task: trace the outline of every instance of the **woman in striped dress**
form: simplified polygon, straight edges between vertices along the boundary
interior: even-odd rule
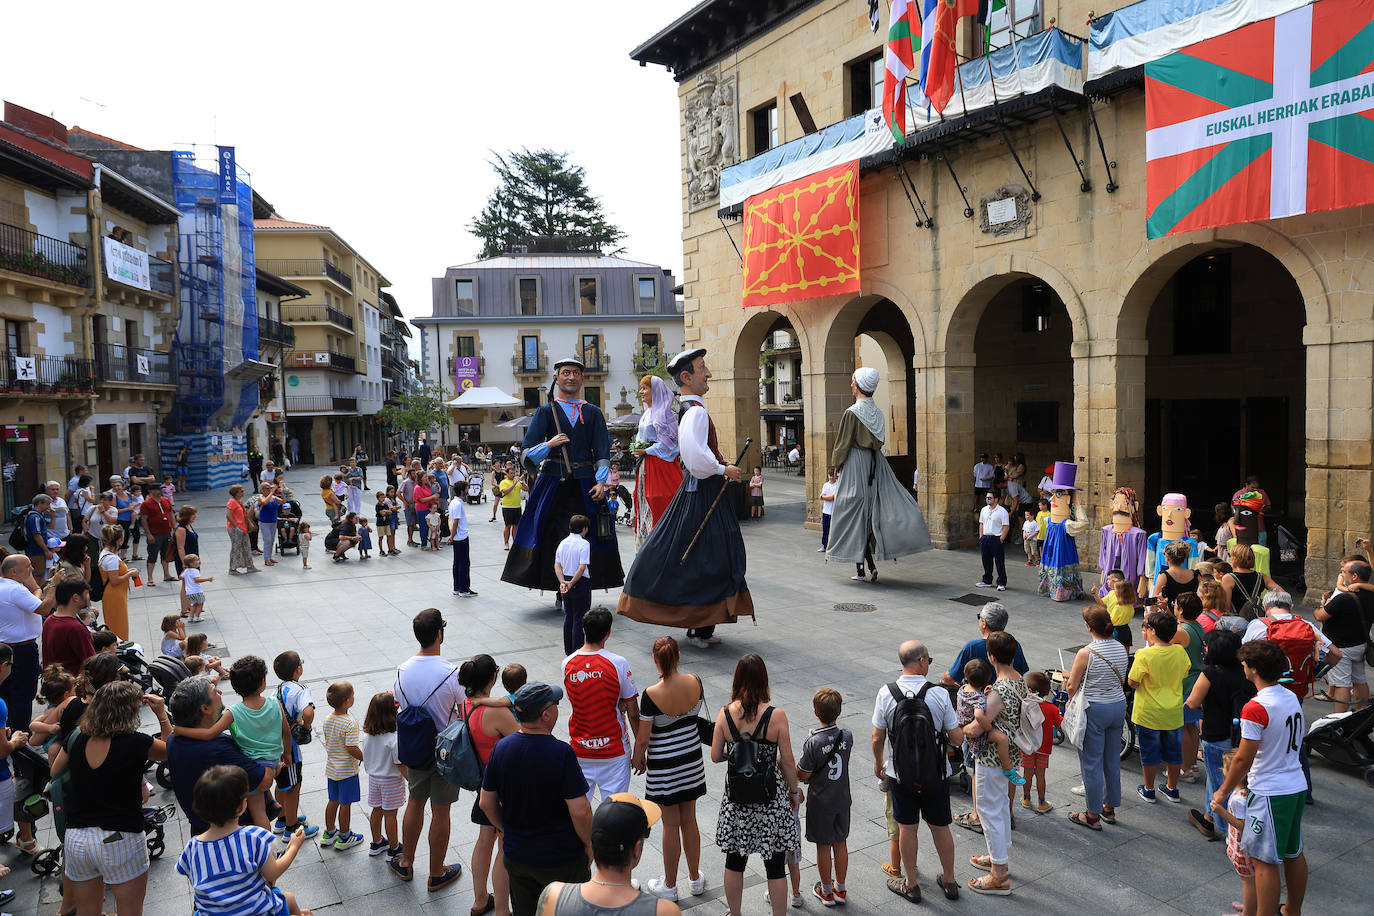
[[[678,669],[680,654],[676,639],[662,636],[654,643],[653,654],[661,679],[642,693],[639,725],[632,762],[635,773],[647,773],[645,797],[662,808],[664,875],[649,882],[649,891],[663,899],[678,900],[676,882],[680,855],[686,854],[691,895],[699,895],[705,890],[705,880],[700,871],[701,838],[696,819],[696,800],[706,794],[705,772],[697,719],[705,695],[699,676],[682,674]]]

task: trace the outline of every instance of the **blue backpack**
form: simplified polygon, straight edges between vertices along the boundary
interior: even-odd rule
[[[427,768],[434,764],[438,730],[425,705],[447,681],[447,675],[419,705],[411,704],[400,685],[400,673],[398,669],[397,685],[404,707],[397,716],[397,738],[398,756],[400,763],[408,767]]]
[[[483,767],[477,752],[468,719],[474,707],[470,707],[469,712],[439,733],[435,746],[435,766],[437,771],[446,781],[460,788],[475,791],[481,788],[483,777]]]

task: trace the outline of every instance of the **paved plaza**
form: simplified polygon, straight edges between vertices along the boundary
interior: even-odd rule
[[[976,633],[975,607],[953,600],[973,593],[981,571],[975,552],[934,552],[882,566],[880,584],[853,583],[849,564],[824,563],[817,533],[805,530],[802,480],[769,472],[767,518],[744,525],[758,623],[721,627],[722,644],[706,652],[684,646],[682,668],[701,675],[713,710],[727,700],[734,663],[743,652],[758,651],[768,663],[774,703],[788,713],[797,750],[813,721],[810,698],[819,686],[835,686],[845,697],[843,724],[855,733],[849,910],[861,913],[907,913],[912,906],[889,892],[879,865],[888,858],[882,798],[872,774],[870,718],[875,692],[898,673],[896,645],[915,637],[929,645],[936,671],[944,671],[960,645]],[[451,597],[450,555],[406,550],[401,557],[333,564],[322,547],[325,530],[311,467],[287,473],[317,533],[310,571],[293,555],[255,576],[225,576],[228,545],[223,522],[224,491],[190,494],[181,500],[198,506],[206,584],[208,619],[201,626],[226,658],[296,649],[305,659],[305,680],[322,708],[326,684],[347,678],[356,688],[358,718],[373,692],[391,687],[396,666],[416,650],[409,621],[422,607],[439,606],[449,622],[444,655],[457,662],[479,652],[526,665],[533,679],[555,681],[561,659],[561,620],[550,597],[502,584],[501,523],[489,523],[491,502],[469,507],[475,600]],[[1187,807],[1203,805],[1203,784],[1183,784],[1184,805],[1146,805],[1133,795],[1140,771],[1134,755],[1123,766],[1124,801],[1117,824],[1095,833],[1070,824],[1065,815],[1079,799],[1068,790],[1078,782],[1075,752],[1057,747],[1050,761],[1049,814],[1039,817],[1017,807],[1011,898],[982,898],[965,889],[960,902],[947,902],[933,884],[939,865],[927,831],[922,829],[919,875],[927,910],[954,913],[1110,912],[1124,914],[1220,914],[1240,895],[1240,883],[1220,843],[1206,843],[1187,822]],[[1355,912],[1369,899],[1360,865],[1374,855],[1374,822],[1357,815],[1374,795],[1358,775],[1316,759],[1312,762],[1317,804],[1307,810],[1304,829],[1310,868],[1309,913]],[[429,895],[422,880],[403,885],[361,847],[344,853],[307,844],[280,883],[317,914],[464,914],[474,901],[468,876],[441,892]],[[1057,667],[1057,649],[1082,644],[1081,606],[1036,598],[1034,573],[1009,549],[1010,590],[1000,597],[1011,610],[1011,626],[1033,668]],[[722,890],[723,856],[712,843],[725,768],[708,765],[709,795],[698,804],[707,894],[682,900],[683,909],[712,916],[725,911]],[[189,887],[173,867],[189,833],[183,816],[168,824],[167,853],[152,866],[145,914],[190,914]],[[49,915],[57,911],[58,880],[36,881],[12,845],[0,855],[16,872],[0,886],[18,889],[12,912]],[[629,658],[641,689],[655,680],[649,647],[665,630],[617,618],[608,648]],[[132,634],[147,648],[159,644],[158,621],[177,607],[175,583],[160,583],[131,601]],[[321,824],[325,802],[324,749],[318,740],[306,748],[302,811]],[[466,816],[472,799],[467,792],[454,807],[451,859],[468,866],[477,831]],[[981,836],[955,827],[956,873],[961,883],[977,873],[966,860],[986,850]],[[745,914],[766,914],[761,863],[753,856],[746,877]],[[645,882],[662,871],[657,829],[635,875]],[[809,890],[817,878],[812,847],[805,846],[802,879],[806,910],[822,909]],[[633,535],[622,527],[622,556],[627,569],[633,556]],[[45,846],[56,842],[47,817],[38,835]],[[353,813],[354,829],[368,829],[360,805]],[[597,594],[593,601],[613,607],[618,593]],[[955,811],[968,809],[968,797],[955,790]],[[158,790],[154,801],[173,802],[171,792]],[[566,703],[559,731],[566,738]],[[416,872],[425,867],[423,843]]]

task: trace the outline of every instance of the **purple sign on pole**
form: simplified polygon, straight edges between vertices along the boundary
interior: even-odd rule
[[[456,357],[456,390],[460,394],[476,386],[479,380],[479,360],[475,357]]]

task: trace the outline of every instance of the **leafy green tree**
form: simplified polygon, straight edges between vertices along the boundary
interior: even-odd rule
[[[527,148],[502,155],[494,153],[491,164],[498,178],[498,183],[481,213],[470,223],[470,230],[484,243],[479,258],[489,258],[505,253],[513,241],[532,236],[581,237],[598,250],[615,252],[624,233],[606,219],[601,202],[587,188],[584,168],[569,163],[567,154],[545,149],[532,151]]]
[[[673,382],[667,370],[667,362],[671,357],[661,353],[658,348],[641,344],[639,351],[633,359],[636,374],[640,376],[647,375],[657,376],[673,386]]]
[[[447,428],[449,418],[444,389],[437,386],[428,386],[414,393],[402,394],[397,399],[397,403],[385,405],[377,414],[385,426],[406,432],[408,441],[414,441],[419,432]]]

